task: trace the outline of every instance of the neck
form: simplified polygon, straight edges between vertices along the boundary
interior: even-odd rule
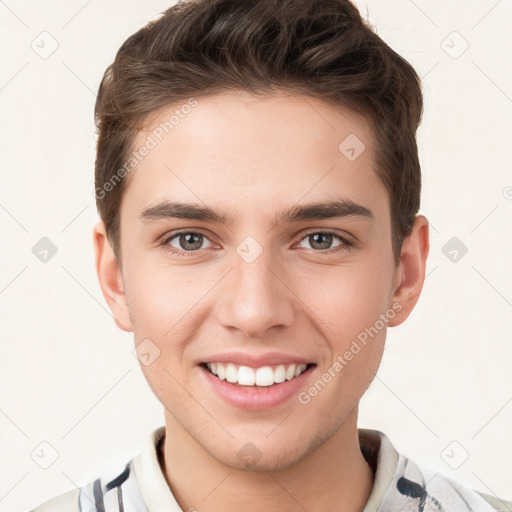
[[[166,410],[166,434],[163,442],[160,463],[167,482],[176,500],[183,511],[196,510],[203,512],[237,512],[241,510],[248,512],[276,510],[287,511],[306,510],[310,512],[355,512],[363,510],[373,487],[374,475],[360,449],[357,426],[357,405],[333,436],[293,465],[274,471],[252,471],[235,469],[215,459],[184,431]]]

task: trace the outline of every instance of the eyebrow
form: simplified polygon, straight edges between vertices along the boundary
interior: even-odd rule
[[[290,224],[303,221],[322,220],[327,219],[349,217],[357,217],[375,220],[375,216],[371,210],[350,200],[343,199],[339,200],[296,205],[286,210],[276,213],[275,223],[281,223]],[[163,219],[176,219],[231,225],[235,222],[233,217],[221,211],[216,211],[208,207],[199,205],[195,203],[186,203],[164,200],[155,205],[144,208],[139,217],[143,223],[148,223]]]

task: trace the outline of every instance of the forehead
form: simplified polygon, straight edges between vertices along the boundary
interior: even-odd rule
[[[221,204],[231,211],[260,214],[263,208],[269,213],[287,205],[324,198],[328,195],[345,196],[351,201],[387,205],[387,194],[374,169],[374,143],[365,118],[345,107],[332,105],[311,97],[284,93],[256,96],[246,92],[232,91],[183,101],[170,105],[151,115],[144,129],[137,134],[132,149],[140,153],[143,146],[149,147],[130,176],[123,200],[132,212],[140,212],[150,204],[163,197],[207,204]]]

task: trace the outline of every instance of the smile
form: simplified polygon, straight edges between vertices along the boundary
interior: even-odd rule
[[[294,379],[306,371],[306,370],[314,364],[293,364],[267,365],[256,368],[232,363],[203,363],[206,368],[220,379],[239,386],[264,387],[270,386]]]
[[[310,379],[314,378],[313,374],[317,366],[314,362],[309,364],[303,363],[298,364],[290,363],[272,366],[268,365],[256,367],[252,367],[226,362],[199,363],[201,378],[208,388],[223,401],[237,408],[252,411],[259,411],[268,410],[290,402],[292,398],[297,396],[301,389],[305,387]]]

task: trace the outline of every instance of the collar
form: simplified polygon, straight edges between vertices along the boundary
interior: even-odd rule
[[[420,465],[403,455],[399,454],[385,434],[377,430],[359,428],[358,433],[361,450],[365,458],[374,471],[374,484],[363,512],[384,512],[409,511],[436,512],[442,511],[459,512],[477,511],[482,512],[497,512],[495,508],[481,495],[472,489],[442,474],[427,465]],[[158,455],[165,433],[165,426],[161,426],[151,433],[142,450],[133,460],[133,465],[140,492],[138,496],[142,498],[149,512],[183,512],[176,501],[166,481],[160,466]]]
[[[155,512],[163,510],[170,512],[182,512],[169,487],[161,469],[158,456],[162,442],[165,436],[165,426],[161,426],[152,432],[145,442],[141,451],[133,460],[134,469],[143,499],[149,512]],[[377,430],[359,428],[358,432],[361,449],[363,455],[370,465],[374,473],[374,484],[368,500],[363,512],[377,512],[391,486],[397,469],[400,456],[385,434]]]
[[[362,454],[374,471],[374,484],[366,504],[362,512],[438,512],[442,511],[459,512],[491,512],[512,510],[512,503],[476,491],[424,464],[419,465],[412,460],[398,453],[385,434],[377,430],[365,429],[357,429]],[[117,466],[105,471],[101,476],[80,489],[78,504],[81,512],[118,512],[122,510],[129,512],[182,512],[167,483],[159,462],[159,454],[165,435],[165,426],[161,426],[152,432],[144,444],[141,451],[122,469]],[[76,500],[76,494],[72,495],[69,499]]]

